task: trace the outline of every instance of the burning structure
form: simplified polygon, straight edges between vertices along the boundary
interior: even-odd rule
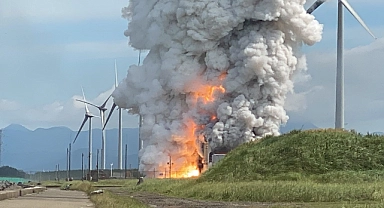
[[[127,76],[114,92],[113,96],[116,104],[121,107],[131,109],[131,113],[140,114],[143,120],[140,134],[143,140],[143,149],[139,151],[141,171],[163,170],[167,171],[172,157],[172,177],[188,177],[196,174],[200,157],[206,163],[209,151],[233,149],[240,144],[261,138],[267,135],[279,135],[279,126],[288,120],[284,106],[287,93],[293,92],[292,76],[305,68],[305,58],[300,52],[302,44],[311,45],[321,40],[322,26],[304,8],[304,0],[154,0],[130,0],[129,6],[123,9],[123,15],[129,22],[125,35],[129,38],[131,46],[137,49],[150,50],[141,67],[134,65],[129,68]]]

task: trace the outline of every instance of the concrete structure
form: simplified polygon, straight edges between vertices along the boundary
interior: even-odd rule
[[[38,193],[42,192],[46,190],[46,187],[34,187],[30,188],[20,189],[16,189],[10,190],[0,191],[0,200],[3,200],[12,198],[16,198],[20,196],[24,196],[28,194]]]

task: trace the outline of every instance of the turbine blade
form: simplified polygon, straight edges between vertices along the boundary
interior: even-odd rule
[[[117,68],[116,59],[115,62],[115,89],[116,89],[118,85],[118,81]]]
[[[100,107],[96,105],[84,100],[76,99],[76,101],[82,102],[93,106],[97,108],[101,108]]]
[[[74,144],[76,140],[84,125],[88,119],[90,117],[86,116],[85,116],[83,121],[80,127],[74,140],[73,142]]]
[[[313,3],[311,7],[308,8],[307,13],[310,14],[315,10],[327,0],[317,0],[317,1]]]
[[[105,122],[103,129],[104,130],[112,114],[114,110],[117,106],[114,102],[113,105]]]
[[[104,108],[106,105],[108,101],[112,95],[109,95],[107,99],[105,101],[100,107],[100,108]]]
[[[82,88],[83,100],[86,101],[85,94],[84,93],[83,86]],[[89,110],[86,103],[85,104],[85,109],[86,113],[89,113]]]
[[[352,7],[348,2],[347,0],[340,0],[340,1],[347,9],[355,18],[365,29],[374,39],[377,39],[368,27],[360,17],[355,11]]]

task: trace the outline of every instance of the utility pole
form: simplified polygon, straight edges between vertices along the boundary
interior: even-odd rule
[[[69,168],[69,167],[68,163],[69,165],[68,159],[69,161],[69,148],[66,149],[67,154],[66,161],[66,173],[67,171],[66,177],[68,181],[69,177],[69,170],[68,172]]]
[[[88,174],[89,180],[90,182],[92,177],[91,176],[91,172],[92,166],[91,168],[92,163],[91,165],[91,158],[90,160],[91,156],[91,152],[89,150],[88,155]]]
[[[110,175],[112,176],[110,176],[112,179],[113,173],[113,163],[111,163]]]
[[[84,155],[82,152],[81,157],[81,159],[82,163],[81,161],[82,175],[82,182],[84,178],[84,161],[83,157],[84,159]]]
[[[97,176],[96,181],[100,180],[99,179],[99,149],[97,149],[97,156],[96,167],[97,175],[96,178]]]
[[[167,163],[169,166],[169,178],[173,177],[171,175],[172,171],[172,167],[173,163],[172,164],[171,156],[169,156],[169,162]]]
[[[58,176],[58,181],[60,181],[60,168],[59,164],[57,164]]]

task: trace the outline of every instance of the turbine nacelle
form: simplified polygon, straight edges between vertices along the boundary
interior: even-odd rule
[[[105,111],[109,109],[106,108],[106,105],[111,96],[111,94],[105,101],[102,105],[99,106],[85,100],[76,99],[76,101],[82,102],[86,104],[88,104],[97,108],[101,111]]]
[[[76,101],[79,101],[84,103],[85,107],[85,113],[83,121],[77,133],[73,142],[74,144],[81,131],[83,127],[87,121],[87,120],[92,118],[93,117],[99,117],[95,115],[90,112],[87,106],[87,104],[94,105],[86,101],[85,95],[84,93],[83,86],[82,88],[83,100],[76,99]],[[91,131],[91,129],[88,130]]]
[[[95,115],[89,112],[88,113],[87,111],[86,116],[90,118],[94,117],[98,117],[99,119],[100,116]]]

